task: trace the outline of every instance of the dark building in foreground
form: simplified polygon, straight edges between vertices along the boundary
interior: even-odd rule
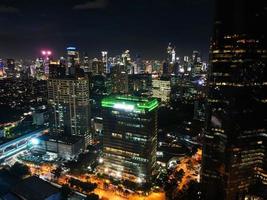
[[[11,188],[11,192],[4,196],[4,199],[27,200],[61,200],[60,189],[49,183],[35,176],[33,176],[25,179],[21,181]]]
[[[211,67],[209,73],[208,88],[206,130],[204,136],[202,167],[201,180],[204,190],[205,199],[209,200],[220,199],[232,200],[243,199],[253,193],[258,193],[255,189],[259,185],[267,187],[267,155],[266,151],[267,143],[267,71],[266,23],[267,1],[259,0],[217,0],[217,14],[215,24],[215,29],[211,44],[210,59]],[[260,193],[261,199],[266,199],[266,196],[262,197]]]
[[[156,161],[157,133],[157,115],[158,101],[153,98],[151,99],[139,98],[131,96],[112,96],[103,99],[101,103],[103,111],[103,125],[104,137],[103,144],[104,162],[101,168],[103,173],[118,179],[124,179],[139,183],[149,182],[151,177],[154,172]]]

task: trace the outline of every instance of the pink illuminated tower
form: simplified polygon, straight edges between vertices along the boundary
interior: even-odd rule
[[[44,63],[44,69],[45,75],[48,75],[49,73],[49,64],[50,56],[52,55],[52,51],[48,50],[42,50],[41,53],[43,57]]]

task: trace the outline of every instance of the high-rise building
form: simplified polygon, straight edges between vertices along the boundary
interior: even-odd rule
[[[81,65],[81,67],[84,71],[84,72],[88,73],[86,72],[90,72],[89,66],[90,66],[89,58],[86,53],[85,53],[83,57],[82,67]]]
[[[49,75],[49,63],[52,55],[52,51],[48,50],[42,50],[41,53],[42,54],[44,71],[46,79],[47,79],[47,78]]]
[[[159,79],[153,79],[152,82],[152,96],[159,99],[164,103],[168,103],[170,100],[171,86],[171,82],[169,77],[163,77]]]
[[[105,74],[110,73],[108,66],[108,57],[107,56],[108,52],[107,51],[103,51],[101,52],[102,56],[102,60],[104,67],[104,72],[107,73]]]
[[[73,67],[77,67],[80,63],[80,61],[79,52],[78,52],[76,47],[68,47],[67,50],[67,66],[68,68]]]
[[[167,60],[168,64],[173,64],[175,62],[176,58],[175,46],[174,48],[170,42],[167,48]]]
[[[99,168],[103,173],[114,178],[127,180],[141,184],[149,182],[155,171],[156,159],[157,137],[157,115],[158,101],[153,98],[149,99],[145,98],[139,98],[131,96],[111,96],[103,99],[101,103],[103,112],[103,130],[104,134],[103,145],[103,165]]]
[[[142,73],[144,74],[130,74],[128,77],[128,90],[129,94],[133,94],[137,96],[149,96],[151,92],[152,84],[152,75],[147,73]]]
[[[129,76],[127,72],[127,67],[124,65],[118,65],[120,64],[113,66],[111,72],[112,91],[113,94],[127,94],[129,89],[128,86],[128,82]]]
[[[201,181],[203,185],[205,198],[206,200],[221,199],[232,200],[243,199],[250,194],[252,186],[256,184],[267,186],[267,154],[266,150],[267,144],[267,117],[266,113],[267,107],[267,38],[266,29],[263,28],[267,20],[267,1],[261,0],[217,0],[217,14],[215,24],[215,29],[211,44],[210,55],[210,66],[208,82],[208,90],[206,127],[204,135]]]
[[[92,72],[93,75],[100,75],[104,73],[105,69],[105,65],[102,61],[97,59],[98,58],[94,58],[90,63],[89,71]]]
[[[75,75],[66,75],[66,68],[53,62],[50,66],[50,76],[48,80],[48,103],[50,110],[50,120],[51,134],[60,137],[74,135],[83,137],[86,145],[92,143],[92,136],[90,130],[90,114],[89,91],[89,80],[87,76],[79,74],[77,70]]]
[[[15,60],[13,59],[7,59],[6,69],[7,67],[6,72],[7,70],[7,76],[10,77],[14,77],[15,73]]]
[[[0,77],[4,77],[5,76],[4,63],[2,59],[0,59]]]

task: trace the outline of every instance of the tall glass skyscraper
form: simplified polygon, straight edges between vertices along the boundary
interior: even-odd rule
[[[267,20],[266,15],[267,9],[266,0],[218,0],[214,32],[211,43],[210,54],[210,68],[208,82],[207,117],[204,138],[201,180],[204,190],[204,195],[206,200],[222,199],[233,200],[240,199],[244,199],[250,192],[251,187],[256,184],[267,185],[267,154],[266,150],[267,144],[267,67],[266,24]]]

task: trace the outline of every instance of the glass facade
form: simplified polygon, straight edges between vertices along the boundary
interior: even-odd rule
[[[266,171],[267,119],[266,114],[267,106],[266,102],[267,96],[267,57],[266,34],[261,28],[266,20],[266,2],[255,0],[257,1],[224,1],[218,0],[219,9],[217,19],[215,23],[215,32],[211,43],[210,60],[211,67],[209,72],[206,127],[204,139],[201,180],[204,187],[205,199],[224,199],[228,200],[239,199],[244,199],[245,195],[250,192],[250,187],[257,183],[266,184]],[[230,13],[226,15],[223,9],[228,9]]]

